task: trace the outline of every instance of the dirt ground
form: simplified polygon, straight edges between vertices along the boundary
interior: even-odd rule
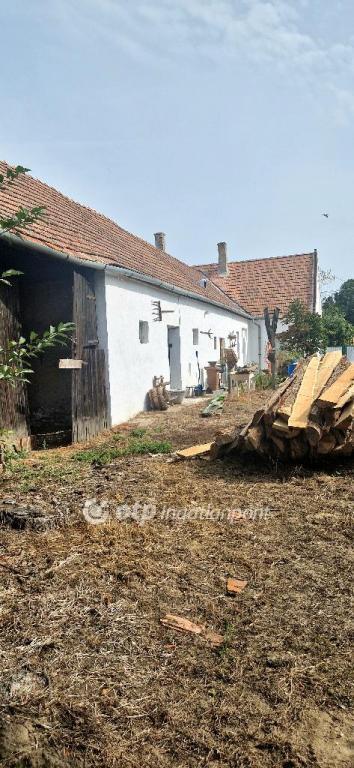
[[[353,763],[353,721],[350,708],[351,682],[350,604],[352,571],[351,520],[353,505],[353,465],[348,462],[317,467],[267,465],[253,459],[175,461],[170,452],[141,455],[129,452],[132,439],[148,440],[167,451],[210,440],[217,430],[243,423],[265,396],[261,392],[228,402],[221,417],[200,418],[201,401],[173,407],[167,413],[146,413],[94,442],[83,455],[83,446],[38,452],[15,462],[0,481],[0,618],[0,765],[6,768],[126,767],[291,768],[347,768]],[[214,648],[204,634],[179,633],[160,624],[166,613],[190,619],[223,636],[222,646]],[[248,581],[244,590],[232,598],[225,589],[228,576]],[[107,518],[103,524],[90,524],[82,512],[91,515],[93,498]],[[8,523],[16,509],[34,523],[15,530]],[[118,446],[129,446],[124,455],[115,455]]]

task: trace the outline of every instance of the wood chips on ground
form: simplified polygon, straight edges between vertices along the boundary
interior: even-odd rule
[[[35,509],[52,524],[47,530],[17,530],[1,525],[0,576],[0,765],[6,768],[170,768],[348,768],[351,763],[351,643],[349,622],[352,574],[351,519],[353,504],[353,470],[348,460],[318,467],[267,465],[255,457],[211,462],[204,457],[190,462],[172,461],[170,456],[124,456],[104,465],[73,461],[78,449],[68,448],[34,454],[1,477],[1,501]],[[268,395],[252,393],[226,403],[223,414],[205,420],[200,417],[201,401],[158,413],[145,414],[97,440],[92,446],[117,446],[117,432],[125,440],[131,429],[146,429],[150,438],[172,441],[174,449],[210,442],[217,430],[224,431],[231,422],[243,426]],[[94,500],[114,505],[148,504],[155,511],[142,522],[133,518],[90,526],[82,515],[85,501]],[[174,631],[159,622],[167,614],[185,618],[224,639],[217,648],[198,634]],[[230,577],[247,582],[247,587],[233,599],[224,587]]]

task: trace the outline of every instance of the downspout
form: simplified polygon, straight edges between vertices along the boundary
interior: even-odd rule
[[[253,318],[253,323],[256,327],[257,325],[258,333],[258,367],[260,373],[262,369],[262,353],[261,332],[261,325],[258,321]]]

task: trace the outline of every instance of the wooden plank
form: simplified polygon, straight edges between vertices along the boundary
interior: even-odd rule
[[[352,385],[338,401],[336,405],[336,408],[340,409],[350,401],[354,399],[354,385]]]
[[[317,453],[323,455],[327,454],[333,451],[336,445],[336,439],[333,434],[328,434],[323,436],[318,445],[317,449]]]
[[[318,399],[318,403],[323,406],[329,405],[330,406],[337,406],[338,402],[347,391],[353,382],[354,380],[354,363],[352,363],[336,380],[330,387],[326,389]]]
[[[250,428],[247,433],[246,438],[251,447],[256,451],[260,450],[263,436],[263,429],[261,424],[257,426]]]
[[[291,429],[286,421],[279,417],[277,418],[276,418],[272,424],[272,429],[274,429],[279,432],[289,434],[291,431]]]
[[[341,425],[342,429],[344,425],[349,426],[354,417],[354,402],[349,402],[343,409],[335,421],[335,426],[337,427]]]
[[[238,433],[234,431],[233,433],[220,433],[216,434],[215,439],[211,445],[210,454],[213,459],[224,447],[228,447],[229,444],[234,442],[235,438],[238,438]]]
[[[106,382],[105,373],[106,369],[105,352],[96,345],[97,333],[96,303],[95,298],[93,277],[87,269],[74,270],[74,287],[73,320],[75,324],[75,337],[73,341],[72,357],[76,360],[81,360],[84,364],[81,369],[73,369],[72,374],[72,437],[74,443],[88,440],[105,430],[108,426]]]
[[[286,445],[283,439],[273,434],[272,433],[271,438],[272,442],[274,443],[280,455],[284,455],[286,452]]]
[[[277,416],[287,421],[288,421],[289,418],[291,414],[291,410],[292,410],[290,406],[287,406],[283,405],[285,406],[280,406],[276,413],[277,413]]]
[[[291,415],[288,422],[289,426],[301,428],[306,428],[312,405],[314,400],[314,396],[317,385],[317,379],[320,360],[319,356],[313,356],[310,360],[305,372],[298,392],[293,406]]]
[[[309,422],[306,431],[306,437],[311,447],[316,447],[318,444],[322,436],[322,430],[318,423],[313,422]]]
[[[325,354],[320,365],[318,373],[316,389],[314,399],[317,399],[324,387],[326,385],[334,370],[342,359],[342,351],[332,351]]]
[[[274,406],[280,401],[282,397],[290,386],[295,382],[296,378],[298,372],[296,371],[293,377],[287,378],[273,394],[264,407],[257,410],[253,416],[249,423],[243,430],[241,434],[245,435],[250,426],[256,426],[260,421],[264,415],[266,413],[274,409]]]
[[[271,425],[271,430],[275,429],[275,433],[287,439],[292,439],[296,437],[300,434],[301,430],[298,428],[289,427],[287,422],[281,418],[277,418]],[[272,436],[272,434],[269,435]]]
[[[27,438],[30,430],[27,384],[18,382],[14,387],[8,382],[0,380],[0,429],[11,431],[10,443],[17,445],[19,440]],[[11,287],[0,283],[0,347],[6,349],[10,340],[18,339],[22,332],[20,310],[20,300],[18,283],[14,283]]]
[[[59,369],[67,369],[72,370],[81,369],[85,364],[83,360],[76,359],[72,359],[68,358],[69,359],[60,359],[59,362]]]
[[[177,451],[176,453],[179,457],[186,458],[193,458],[193,457],[205,454],[209,452],[212,445],[212,443],[207,443],[205,444],[200,444],[184,449]]]
[[[351,455],[353,451],[353,444],[352,439],[348,439],[346,442],[340,445],[336,445],[336,446],[333,450],[336,456],[337,455]]]
[[[246,580],[236,579],[238,578],[228,577],[226,584],[226,590],[228,595],[233,595],[241,593],[244,590],[248,583]]]
[[[306,446],[300,436],[289,442],[290,448],[290,452],[291,458],[295,461],[301,460],[306,454],[307,450]]]

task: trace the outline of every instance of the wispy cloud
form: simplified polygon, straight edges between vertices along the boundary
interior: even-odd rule
[[[333,39],[330,28],[324,41],[309,16],[309,10],[317,0],[298,0],[133,0],[60,0],[59,6],[70,12],[91,28],[92,33],[104,35],[126,50],[128,54],[136,58],[148,57],[175,60],[182,56],[202,56],[219,62],[221,58],[238,59],[256,66],[271,66],[301,79],[314,89],[324,90],[332,99],[340,117],[353,113],[354,89],[354,39]],[[317,7],[320,15],[326,13],[321,2]]]

